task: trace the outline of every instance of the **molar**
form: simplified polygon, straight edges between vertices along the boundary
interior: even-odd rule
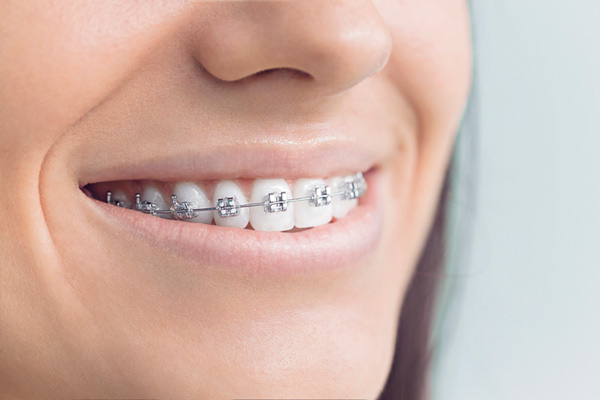
[[[120,206],[124,208],[130,209],[133,207],[133,203],[123,191],[119,189],[116,189],[111,191],[111,201],[113,204],[117,204],[117,202],[120,202]]]

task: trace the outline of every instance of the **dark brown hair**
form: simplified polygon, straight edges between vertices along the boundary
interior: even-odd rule
[[[430,395],[429,371],[434,352],[433,327],[436,307],[441,306],[448,310],[448,304],[437,305],[438,290],[443,278],[448,275],[445,268],[450,248],[451,236],[459,237],[461,246],[468,245],[471,232],[470,219],[475,217],[477,169],[477,150],[478,110],[477,69],[474,68],[470,97],[457,138],[453,156],[448,166],[440,193],[433,223],[405,296],[398,325],[394,358],[388,378],[379,400],[424,400]],[[449,232],[449,209],[450,203],[456,204],[456,197],[462,205],[453,209],[452,224],[452,232]],[[466,247],[457,250],[460,257],[466,256]],[[475,44],[475,26],[472,19],[471,33]],[[458,303],[460,295],[455,292],[453,302]],[[473,2],[468,0],[469,8],[473,11]],[[458,241],[454,238],[451,243],[455,246]],[[459,227],[453,225],[460,218]]]
[[[419,400],[425,398],[426,393],[430,360],[432,356],[431,335],[437,289],[445,260],[448,192],[450,192],[450,172],[453,168],[449,168],[446,174],[440,196],[434,222],[406,294],[400,316],[397,334],[395,355],[389,377],[381,396],[379,400]]]
[[[461,245],[461,249],[453,249],[463,263],[468,255],[466,249],[470,239],[471,229],[470,221],[475,215],[477,172],[477,138],[478,122],[477,79],[475,70],[469,101],[454,149],[454,154],[446,172],[432,226],[406,293],[399,320],[394,358],[388,380],[378,400],[423,400],[428,396],[429,369],[434,352],[433,327],[436,310],[438,290],[443,278],[449,275],[444,269],[449,254],[451,237],[453,246]],[[449,228],[449,205],[461,205],[453,208],[452,233]],[[448,304],[439,305],[448,309]]]

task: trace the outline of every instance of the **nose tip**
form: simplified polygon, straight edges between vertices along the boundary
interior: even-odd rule
[[[329,92],[339,92],[351,87],[381,70],[388,60],[391,50],[391,35],[376,12],[372,12],[371,15],[364,15],[359,19],[345,18],[341,16],[323,21],[320,27],[307,33],[302,42],[305,47],[302,52],[305,56],[304,60],[298,60],[302,70],[312,75],[319,86],[327,87]]]
[[[336,1],[332,0],[301,0],[297,1],[231,2],[216,4],[218,18],[212,18],[203,28],[196,51],[196,58],[210,74],[223,81],[237,81],[264,71],[283,69],[297,70],[310,77],[305,86],[329,95],[336,94],[353,86],[382,69],[391,53],[391,35],[379,13],[369,0]]]

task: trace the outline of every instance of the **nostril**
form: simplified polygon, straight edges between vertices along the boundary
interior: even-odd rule
[[[203,67],[205,71],[219,81],[226,83],[237,83],[244,82],[244,83],[261,80],[296,81],[300,82],[303,81],[311,81],[315,78],[310,74],[300,69],[288,67],[282,67],[270,68],[248,73],[246,76],[238,77],[231,79],[225,78],[223,75],[217,76]]]
[[[314,80],[313,76],[306,72],[298,69],[292,68],[282,67],[284,68],[272,68],[259,71],[251,75],[239,80],[258,79],[266,78],[271,79],[276,79],[284,81],[293,80],[297,80],[301,81],[306,80]]]
[[[301,70],[293,68],[269,68],[271,69],[266,69],[258,72],[254,75],[259,75],[276,74],[274,73],[281,74],[287,74],[301,78],[309,78],[313,77],[309,74]]]

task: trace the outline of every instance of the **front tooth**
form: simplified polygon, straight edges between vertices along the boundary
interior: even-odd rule
[[[141,196],[141,200],[150,202],[156,205],[159,210],[167,210],[170,208],[170,204],[166,202],[161,192],[154,186],[150,185],[144,187]],[[157,216],[167,219],[172,219],[171,214],[158,214],[157,212]]]
[[[124,208],[131,209],[133,206],[133,202],[129,200],[126,194],[122,191],[118,189],[117,190],[113,190],[111,193],[111,199],[114,205],[117,201],[121,202],[121,206]]]
[[[350,211],[356,207],[358,203],[358,199],[354,199],[350,200],[344,199],[344,196],[338,196],[333,196],[332,202],[333,210],[333,217],[338,218],[342,218],[346,216]],[[346,177],[333,177],[328,179],[327,183],[331,188],[331,193],[336,193],[344,190],[343,185],[345,182],[349,182],[355,179],[355,175],[350,175]]]
[[[213,206],[208,199],[204,191],[200,187],[193,183],[189,182],[180,182],[175,185],[173,189],[173,193],[177,198],[177,202],[188,202],[192,204],[193,208],[209,208]],[[212,223],[213,213],[211,212],[199,212],[197,217],[186,221],[208,224]]]
[[[222,198],[235,197],[240,205],[248,203],[247,198],[237,184],[231,181],[221,181],[215,188],[213,199],[213,204],[217,204],[217,201]],[[214,211],[214,218],[216,225],[243,229],[249,224],[249,213],[248,208],[239,208],[239,214],[235,216],[221,217],[219,211]]]
[[[250,223],[255,231],[282,231],[289,230],[294,228],[294,203],[288,203],[286,211],[270,213],[265,211],[264,207],[252,207],[250,210]],[[290,189],[287,183],[284,179],[258,179],[254,181],[250,201],[252,203],[263,203],[266,196],[270,193],[276,193],[283,192],[287,193],[288,199],[292,198]]]
[[[326,224],[330,222],[332,218],[332,204],[316,207],[312,205],[310,201],[301,201],[296,203],[294,211],[295,225],[298,228],[306,228],[318,226]],[[314,193],[313,190],[316,186],[324,186],[325,184],[324,180],[320,179],[297,179],[294,185],[293,194],[294,198],[300,198],[310,196]]]

